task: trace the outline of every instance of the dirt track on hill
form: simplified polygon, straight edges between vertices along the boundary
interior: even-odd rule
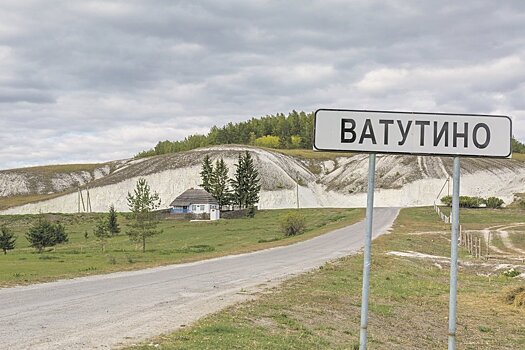
[[[361,248],[364,240],[364,221],[297,244],[245,254],[219,258],[193,263],[168,266],[132,272],[117,273],[22,287],[0,289],[0,338],[5,349],[109,349],[120,345],[133,343],[180,327],[233,303],[251,298],[252,294],[294,275],[318,267],[327,261],[354,253]],[[374,237],[385,232],[390,228],[398,214],[399,210],[394,208],[376,208],[374,212]]]

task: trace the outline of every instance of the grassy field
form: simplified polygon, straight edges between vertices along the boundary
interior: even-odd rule
[[[355,153],[347,152],[329,152],[317,151],[306,149],[269,149],[268,150],[281,153],[289,156],[315,160],[334,160],[338,157],[350,157],[356,154]]]
[[[0,216],[0,224],[8,224],[17,235],[16,249],[0,256],[0,286],[6,286],[38,282],[125,270],[131,270],[173,263],[187,262],[225,255],[251,251],[281,245],[291,244],[358,221],[364,217],[364,211],[360,209],[302,209],[307,224],[307,230],[304,234],[294,237],[285,238],[280,229],[281,216],[288,210],[277,210],[259,211],[253,219],[222,220],[214,222],[194,222],[163,219],[159,225],[162,233],[149,239],[146,246],[147,251],[143,254],[139,247],[130,241],[125,233],[127,220],[125,215],[119,215],[119,220],[123,233],[108,240],[105,253],[93,234],[95,224],[102,214],[50,214],[46,215],[50,221],[60,220],[64,224],[69,235],[69,242],[49,249],[39,255],[30,247],[24,236],[30,226],[38,219],[37,215]],[[83,237],[87,231],[88,238]]]
[[[25,204],[37,202],[51,199],[59,197],[65,194],[73,192],[74,190],[63,191],[63,192],[48,194],[42,194],[20,195],[12,196],[8,197],[4,197],[0,199],[0,210],[4,210],[13,207],[20,206]]]
[[[271,292],[261,293],[257,300],[237,305],[203,319],[196,324],[181,331],[161,336],[133,349],[326,349],[357,349],[359,334],[362,256],[358,255],[327,264],[315,271],[290,280]],[[440,222],[432,208],[402,209],[392,233],[374,240],[372,251],[371,286],[369,324],[369,349],[445,349],[447,344],[449,269],[445,263],[431,260],[402,257],[388,254],[392,251],[415,251],[429,254],[450,256],[449,226]],[[523,280],[505,277],[470,257],[462,249],[461,257],[472,264],[462,265],[459,271],[457,341],[457,349],[525,349],[525,305],[512,305],[512,291],[525,285]],[[462,219],[466,225],[496,225],[521,220],[525,211],[493,211],[479,209],[474,211],[462,210]]]

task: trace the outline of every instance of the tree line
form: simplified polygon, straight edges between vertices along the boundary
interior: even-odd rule
[[[313,143],[314,112],[307,113],[303,111],[299,112],[293,110],[287,114],[279,113],[236,123],[231,122],[221,127],[213,126],[206,135],[198,134],[191,135],[180,141],[159,141],[154,148],[137,153],[134,158],[140,158],[170,153],[175,153],[212,145],[235,144],[251,145],[270,148],[287,149],[299,148],[304,149],[312,149]],[[512,136],[512,152],[517,153],[525,153],[525,145]]]
[[[286,149],[291,148],[298,148],[311,149],[313,145],[313,129],[314,113],[298,112],[294,110],[287,115],[280,113],[259,118],[253,118],[247,121],[236,123],[229,123],[222,127],[213,126],[207,135],[203,135],[199,134],[191,135],[180,141],[161,141],[152,149],[138,153],[135,157],[139,158],[169,153],[175,153],[212,145],[237,144],[255,145],[255,146]]]

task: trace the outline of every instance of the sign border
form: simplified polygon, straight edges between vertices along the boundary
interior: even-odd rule
[[[396,114],[416,114],[427,115],[450,116],[460,116],[483,117],[488,117],[507,118],[510,123],[510,139],[512,139],[512,120],[509,116],[503,115],[476,114],[466,113],[437,113],[427,112],[405,111],[364,110],[354,109],[342,109],[320,108],[314,112],[314,125],[313,146],[314,150],[328,152],[337,152],[358,153],[371,154],[369,153],[386,154],[407,155],[436,156],[457,157],[455,156],[471,158],[497,158],[504,159],[512,156],[512,141],[510,145],[509,153],[505,156],[475,155],[452,154],[434,153],[412,153],[408,152],[372,151],[356,151],[344,150],[326,149],[318,148],[316,145],[316,129],[317,113],[321,111],[359,112],[385,113]]]

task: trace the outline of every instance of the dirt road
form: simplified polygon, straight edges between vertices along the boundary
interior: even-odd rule
[[[236,302],[250,298],[250,293],[264,288],[292,275],[306,271],[321,265],[327,261],[353,253],[363,247],[364,223],[360,222],[301,243],[252,253],[219,258],[193,263],[168,266],[138,271],[117,273],[0,290],[0,331],[1,347],[7,349],[106,349],[135,342],[186,325],[202,316]],[[398,209],[388,208],[379,208],[374,210],[374,236],[387,232],[398,214]]]

